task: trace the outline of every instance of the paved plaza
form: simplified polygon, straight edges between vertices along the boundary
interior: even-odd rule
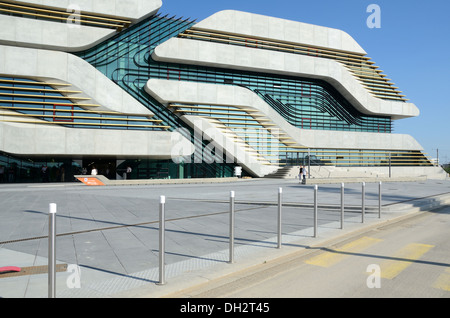
[[[56,297],[160,297],[183,288],[298,250],[319,244],[325,240],[381,222],[385,222],[414,211],[433,208],[448,203],[450,192],[450,180],[423,180],[412,182],[382,182],[382,216],[378,218],[378,182],[366,182],[364,199],[366,210],[363,224],[361,219],[362,183],[345,183],[345,212],[344,229],[340,229],[341,182],[318,185],[318,235],[314,238],[314,184],[301,185],[298,180],[268,179],[251,179],[218,183],[214,181],[197,184],[175,184],[129,185],[94,187],[78,183],[0,184],[0,266],[14,266],[35,269],[48,265],[48,215],[50,203],[56,203],[56,259],[60,269],[56,275]],[[0,297],[11,298],[48,297],[47,271],[25,275],[0,276]],[[165,268],[165,285],[158,285],[159,279],[159,202],[162,195],[166,197]],[[235,191],[235,246],[234,263],[229,263],[229,229],[230,191]],[[277,212],[278,190],[282,188],[282,248],[277,248]]]

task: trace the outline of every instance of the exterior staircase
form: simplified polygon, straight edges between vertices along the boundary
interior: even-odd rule
[[[285,179],[289,178],[290,179],[294,178],[298,178],[299,170],[300,166],[285,166],[270,174],[265,176],[265,178]]]

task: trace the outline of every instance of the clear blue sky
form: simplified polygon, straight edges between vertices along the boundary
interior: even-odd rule
[[[430,0],[426,1],[412,0],[297,0],[228,0],[224,1],[210,0],[163,0],[163,5],[159,12],[200,21],[218,11],[228,9],[238,10],[313,24],[340,29],[347,32],[359,43],[372,59],[408,98],[413,103],[420,109],[421,113],[418,117],[394,121],[394,133],[410,134],[419,142],[430,157],[435,159],[438,148],[440,163],[450,163],[450,0]],[[365,11],[370,4],[378,4],[381,10],[381,28],[368,28],[366,21],[370,14]]]

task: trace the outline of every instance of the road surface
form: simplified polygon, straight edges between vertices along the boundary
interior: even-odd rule
[[[450,207],[447,206],[434,211],[424,212],[398,222],[380,226],[365,233],[334,244],[306,250],[275,261],[258,266],[248,270],[180,293],[171,297],[214,298],[259,298],[338,297],[347,298],[370,297],[421,297],[450,298]]]

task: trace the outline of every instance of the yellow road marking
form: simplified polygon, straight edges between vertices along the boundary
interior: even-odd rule
[[[338,249],[328,252],[323,253],[317,256],[311,258],[305,261],[305,263],[317,266],[324,267],[329,267],[337,263],[346,257],[349,256],[348,253],[356,253],[365,249],[372,245],[383,240],[380,239],[372,238],[368,237],[363,237],[344,245]]]
[[[402,260],[391,260],[386,262],[381,265],[381,278],[392,279],[405,269],[411,265],[414,261],[418,259],[429,250],[435,246],[424,244],[412,243],[400,250],[394,255],[393,254],[392,258],[404,259]]]
[[[445,272],[440,275],[433,285],[434,288],[441,289],[446,291],[450,291],[450,268],[446,268]]]

